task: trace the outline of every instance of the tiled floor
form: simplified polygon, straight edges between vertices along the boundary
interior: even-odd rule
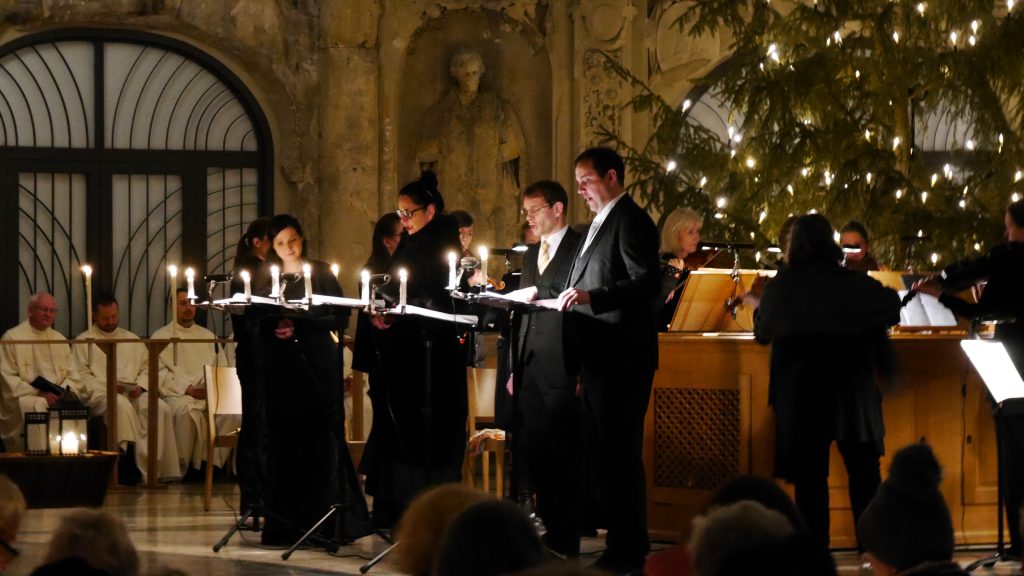
[[[381,538],[370,536],[340,550],[333,556],[320,549],[298,550],[287,562],[281,559],[282,549],[266,549],[259,545],[258,534],[240,531],[218,554],[211,549],[235,521],[234,511],[228,506],[237,503],[237,491],[233,485],[221,484],[216,487],[213,511],[202,511],[202,485],[173,485],[161,490],[127,489],[109,493],[104,508],[125,519],[132,539],[140,552],[144,574],[157,574],[166,569],[174,568],[190,575],[232,576],[237,575],[282,575],[359,574],[359,567],[388,546]],[[30,510],[16,544],[23,552],[7,573],[14,575],[28,575],[42,560],[50,533],[66,510]],[[852,553],[837,553],[840,574],[846,576],[859,574],[858,557]],[[591,538],[584,541],[582,563],[588,563],[595,559],[603,547],[603,538]],[[980,570],[975,574],[1020,574],[1020,566],[1014,563],[1000,564],[994,571]],[[369,573],[379,576],[398,576],[393,562],[386,559]],[[958,553],[958,560],[965,564],[987,553],[980,551]]]

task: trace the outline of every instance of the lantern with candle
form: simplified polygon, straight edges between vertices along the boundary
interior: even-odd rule
[[[24,416],[26,447],[25,454],[32,455],[46,455],[50,453],[49,432],[48,434],[49,420],[49,415],[45,412],[26,412]]]
[[[89,414],[87,408],[74,408],[53,406],[49,411],[49,438],[53,441],[50,445],[52,454],[66,455],[78,455],[85,452],[87,447],[87,423]]]

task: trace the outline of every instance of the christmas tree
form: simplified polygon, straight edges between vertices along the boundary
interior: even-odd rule
[[[1023,188],[1024,155],[1021,139],[1024,87],[1024,20],[1012,1],[972,0],[822,0],[802,3],[755,0],[706,0],[694,3],[676,23],[681,33],[694,35],[728,33],[734,40],[730,60],[695,82],[696,91],[717,98],[729,113],[729,132],[723,137],[692,119],[693,101],[667,102],[610,58],[607,63],[636,88],[631,108],[650,113],[654,128],[648,141],[633,146],[607,130],[602,137],[625,153],[631,191],[648,209],[664,217],[678,206],[688,206],[706,215],[703,237],[757,243],[762,250],[776,238],[780,224],[790,215],[819,211],[839,227],[851,219],[862,221],[872,233],[872,252],[893,266],[936,267],[986,249],[1000,241],[1004,206]]]

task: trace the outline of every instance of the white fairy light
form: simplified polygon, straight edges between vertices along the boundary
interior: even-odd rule
[[[930,262],[931,260],[932,265],[936,265],[939,260],[939,254],[935,252],[933,252],[930,257]]]
[[[934,172],[931,176],[931,187],[934,187],[937,182],[938,178],[938,174]]]
[[[824,175],[824,181],[826,186],[830,186],[833,180],[833,176],[829,170],[825,170]]]
[[[901,199],[903,194],[903,190],[901,189],[897,189],[895,192],[895,197],[898,201],[899,200]]]
[[[922,203],[926,203],[929,195],[927,191],[922,191],[921,194],[921,199]]]
[[[1024,179],[1024,174],[1021,170],[1017,170],[1014,175],[1014,183],[1020,182],[1023,177]]]
[[[702,188],[705,186],[708,180],[706,176],[702,176],[699,181],[699,187]]]
[[[923,238],[924,236],[924,234],[923,229],[919,229],[917,232],[917,237],[919,238]]]
[[[692,105],[692,103],[690,99],[685,99],[682,104],[682,111],[687,111]]]
[[[962,199],[960,200],[959,200],[958,204],[961,209],[965,209],[966,207],[966,200]]]
[[[835,230],[833,236],[834,242],[838,244],[840,242],[841,236],[839,232]]]
[[[768,46],[766,55],[772,60],[777,63],[780,62],[780,57],[779,57],[777,44],[773,43]]]
[[[753,156],[748,156],[745,161],[745,164],[748,168],[753,169],[756,165],[756,160]]]
[[[766,219],[767,215],[767,211],[766,210],[762,210],[759,215],[758,222],[759,224],[764,222],[763,221]]]
[[[872,180],[873,176],[874,175],[870,172],[867,172],[865,176],[865,179],[868,184],[870,184]]]
[[[958,38],[958,34],[956,30],[952,30],[949,35],[950,43],[955,46],[957,43]]]
[[[725,217],[723,213],[719,212],[717,212],[714,214],[714,218],[717,219],[721,220],[722,219]]]
[[[808,212],[808,214],[817,214],[818,212],[815,208],[811,208]]]
[[[730,159],[735,158],[736,154],[736,150],[735,149],[731,149],[730,152]]]
[[[900,36],[898,30],[897,32],[893,32],[892,36],[894,43],[899,43]]]
[[[923,17],[926,9],[926,3],[924,2],[919,2],[916,7],[916,8],[918,12]]]
[[[790,195],[791,196],[795,195],[794,194],[794,189],[791,183],[786,186],[786,189]]]
[[[998,152],[1001,153],[1004,142],[1004,137],[1002,133],[998,133],[998,139],[999,145]]]
[[[842,38],[841,34],[839,30],[836,30],[833,34],[832,38],[833,38],[836,44],[838,45],[842,44]]]
[[[975,143],[972,138],[965,141],[965,148],[966,146],[967,150],[972,151],[975,149]]]
[[[810,173],[810,169],[806,167],[803,167],[800,172],[803,177],[807,177]]]
[[[901,137],[897,136],[893,138],[892,143],[892,147],[894,151],[899,148],[901,141]]]
[[[677,163],[673,160],[669,160],[669,161],[666,166],[666,172],[673,172],[677,167]]]
[[[943,169],[942,170],[945,177],[945,178],[950,179],[952,176],[952,169],[949,163],[943,165]]]
[[[972,47],[976,45],[977,41],[977,40],[976,36],[972,34],[968,38],[968,44]]]
[[[981,252],[981,244],[977,242],[976,242],[973,247],[975,251]]]
[[[855,78],[858,79],[860,78],[860,74],[861,75],[859,70],[855,70]]]
[[[971,22],[970,27],[973,33],[976,35],[980,26],[980,22],[976,19]]]
[[[720,209],[724,208],[727,204],[727,199],[723,196],[719,196],[716,200],[716,206]]]
[[[1015,192],[1010,197],[1011,202],[1017,202],[1021,200],[1021,196],[1019,193]]]
[[[871,137],[871,133],[869,129],[865,129],[864,133],[864,137],[866,141],[870,141]]]

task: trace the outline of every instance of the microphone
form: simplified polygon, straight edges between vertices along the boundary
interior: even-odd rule
[[[390,283],[391,279],[390,274],[385,273],[371,274],[368,281],[371,286],[382,286]]]
[[[460,263],[460,267],[464,270],[473,270],[479,268],[481,264],[481,260],[479,258],[471,256],[466,256],[461,259]]]
[[[230,282],[233,278],[233,273],[225,273],[223,274],[207,274],[204,278],[207,283],[215,283]]]

